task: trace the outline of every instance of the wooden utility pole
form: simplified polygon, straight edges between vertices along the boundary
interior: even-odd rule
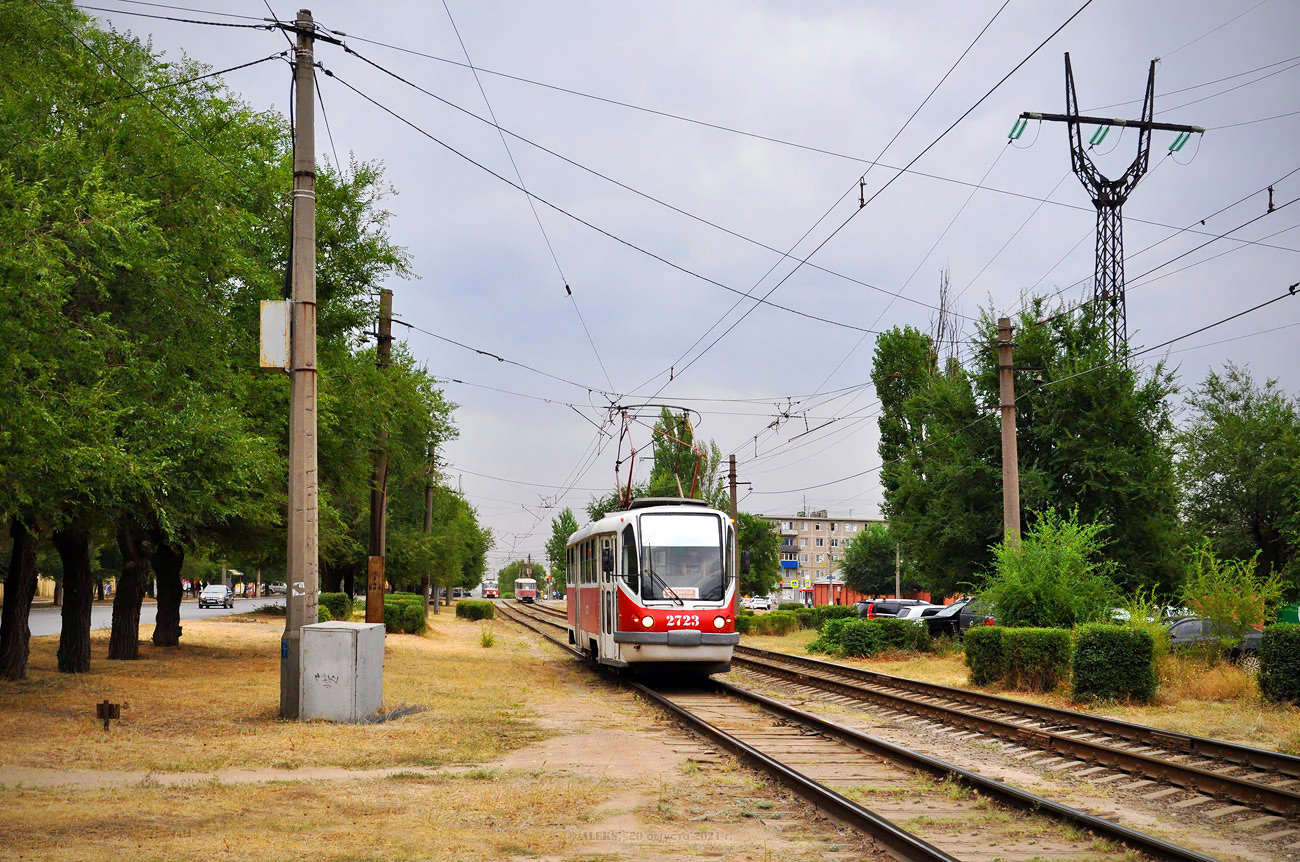
[[[1020,541],[1020,511],[1014,380],[1012,330],[1010,318],[1003,317],[998,320],[998,358],[1001,423],[1004,536],[1008,542],[1018,545]]]
[[[435,445],[430,443],[428,449],[428,464],[426,477],[424,526],[424,532],[426,536],[431,535],[435,486],[434,481],[434,469]],[[430,572],[426,571],[422,578],[422,594],[424,598],[425,613],[428,613],[430,596],[431,582]],[[434,605],[435,614],[439,612],[438,604],[435,598]]]
[[[286,624],[281,646],[281,682],[280,713],[283,718],[299,717],[299,648],[302,626],[317,622],[317,594],[319,578],[318,545],[316,303],[315,267],[316,263],[315,210],[313,19],[310,10],[301,10],[295,22],[297,37],[294,63],[296,110],[293,164],[291,284],[291,403],[290,408],[287,552],[286,563],[288,585]]]
[[[737,481],[736,464],[736,458],[733,453],[729,458],[730,519],[734,522],[738,517]]]
[[[384,619],[384,597],[386,545],[386,490],[388,467],[386,448],[388,435],[386,430],[381,430],[378,435],[371,489],[369,551],[367,587],[366,618],[367,623],[382,623]],[[392,291],[386,288],[380,290],[377,348],[377,365],[382,372],[389,366],[391,357]]]

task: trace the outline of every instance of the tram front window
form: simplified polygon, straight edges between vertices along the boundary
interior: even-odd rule
[[[715,515],[701,514],[647,514],[640,517],[641,565],[641,590],[643,599],[675,601],[689,600],[720,601],[725,593],[724,547],[721,519]]]

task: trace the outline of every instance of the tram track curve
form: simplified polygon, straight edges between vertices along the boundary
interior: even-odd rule
[[[1044,816],[1087,831],[1156,859],[1203,862],[1213,858],[1040,796],[923,753],[917,752],[747,689],[712,678],[707,691],[684,696],[631,680],[623,681],[681,723],[764,772],[831,815],[862,830],[899,859],[932,860],[957,858],[848,798],[755,745],[719,725],[717,717],[726,715],[727,704],[713,699],[719,697],[758,708],[775,718],[779,727],[792,728],[802,741],[814,736],[846,745],[857,751],[895,764],[895,768],[924,772],[945,781],[952,781],[1012,808]],[[567,643],[567,626],[554,619],[562,613],[552,608],[524,608],[502,602],[503,615],[585,660],[587,656]],[[566,632],[563,641],[547,629]],[[777,740],[778,746],[791,744]]]

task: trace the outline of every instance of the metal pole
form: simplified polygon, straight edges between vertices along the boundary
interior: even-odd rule
[[[386,430],[381,430],[378,435],[372,479],[370,509],[370,525],[366,617],[367,623],[382,623],[384,619],[384,597],[386,550],[386,489],[388,469],[386,446],[388,435]],[[381,288],[378,325],[377,366],[382,371],[389,367],[391,354],[392,290]]]
[[[426,536],[432,533],[432,517],[434,498],[434,469],[435,445],[431,443],[428,448],[428,465],[426,479],[425,499],[424,532]],[[427,569],[422,578],[422,592],[424,599],[425,613],[428,614],[431,584],[431,576]],[[439,612],[436,600],[434,606],[435,613]]]
[[[901,555],[900,550],[896,544],[895,555],[895,598],[901,598]]]
[[[294,66],[296,109],[293,166],[291,288],[292,310],[287,553],[286,562],[288,585],[286,625],[281,645],[281,684],[280,713],[283,718],[297,718],[299,711],[299,648],[302,626],[317,622],[318,552],[316,305],[315,263],[315,209],[313,20],[310,10],[301,10],[295,22],[297,37]]]
[[[737,483],[736,462],[736,456],[733,454],[729,456],[729,476],[730,498],[730,517],[734,522],[738,517]]]
[[[1014,370],[1011,320],[1004,317],[998,320],[998,342],[1003,482],[1003,502],[1004,534],[1008,542],[1018,545],[1020,540],[1020,511],[1014,383],[1013,374]]]

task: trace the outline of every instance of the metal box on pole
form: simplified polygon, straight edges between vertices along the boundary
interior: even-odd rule
[[[385,630],[382,624],[331,621],[303,626],[301,630],[300,658],[300,719],[355,723],[377,713],[381,707]]]

